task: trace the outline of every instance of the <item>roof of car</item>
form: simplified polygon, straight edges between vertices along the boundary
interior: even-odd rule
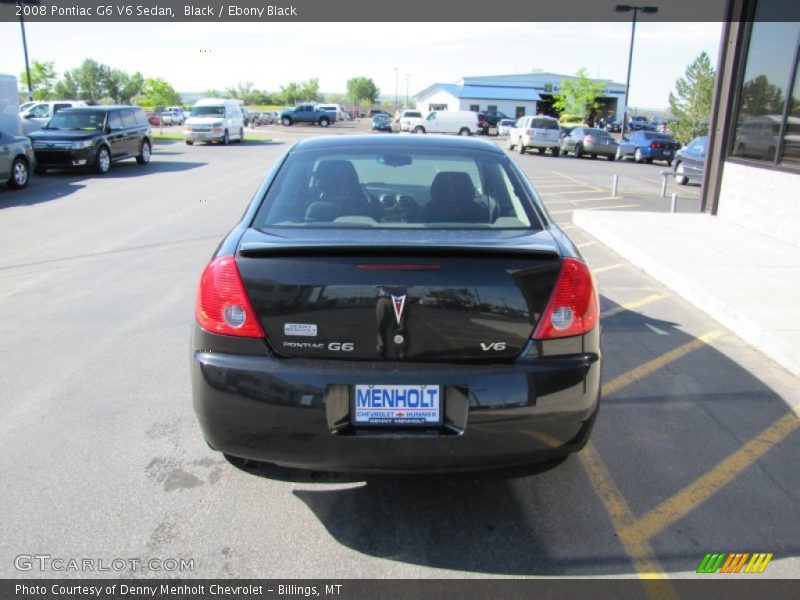
[[[497,145],[488,141],[459,136],[434,136],[422,135],[406,136],[402,135],[377,137],[373,135],[353,135],[351,136],[324,136],[302,139],[295,144],[293,150],[305,150],[348,147],[355,148],[382,147],[409,148],[413,147],[448,148],[455,148],[488,151],[500,154],[505,152]]]
[[[72,107],[59,110],[59,112],[64,112],[68,111],[71,112],[81,112],[97,110],[107,111],[110,110],[122,109],[141,108],[133,105],[91,105],[93,106]]]

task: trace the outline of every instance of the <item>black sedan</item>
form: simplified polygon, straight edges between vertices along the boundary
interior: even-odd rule
[[[675,182],[681,185],[685,185],[690,182],[699,182],[703,176],[705,165],[705,159],[708,142],[708,136],[702,136],[694,139],[676,153],[673,167]]]
[[[601,355],[598,294],[593,277],[575,245],[547,214],[537,194],[515,163],[496,145],[472,138],[368,136],[310,138],[294,144],[262,184],[242,219],[222,241],[200,278],[191,351],[193,403],[206,442],[230,458],[268,462],[297,468],[367,472],[444,472],[526,464],[560,458],[581,449],[589,437],[600,399]]]

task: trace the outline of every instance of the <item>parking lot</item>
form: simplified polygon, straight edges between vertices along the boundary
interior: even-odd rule
[[[796,577],[800,571],[800,477],[798,469],[800,385],[792,376],[571,223],[572,210],[669,210],[671,193],[678,192],[678,211],[697,211],[700,187],[668,184],[667,197],[660,197],[663,165],[534,155],[512,156],[536,186],[552,216],[565,227],[592,266],[600,288],[605,360],[602,406],[590,445],[552,471],[532,469],[446,477],[364,477],[292,471],[275,467],[236,468],[206,447],[193,416],[189,383],[189,335],[199,274],[224,233],[237,221],[264,175],[292,140],[320,133],[319,127],[261,128],[263,140],[228,146],[158,143],[148,167],[129,161],[115,165],[107,176],[62,172],[34,178],[26,191],[0,190],[0,353],[0,424],[4,478],[0,576],[43,576],[14,569],[16,555],[42,553],[63,557],[173,557],[194,559],[193,577],[363,578],[368,577],[607,576],[654,578],[691,577],[707,552],[763,552],[775,555],[762,577]],[[670,598],[668,581],[650,590]],[[325,134],[346,134],[359,129],[341,126]],[[611,192],[613,174],[620,175],[616,197]]]

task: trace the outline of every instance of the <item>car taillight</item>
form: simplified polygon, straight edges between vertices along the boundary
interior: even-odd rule
[[[525,131],[525,135],[530,136],[532,131],[530,128],[527,128]]]
[[[593,277],[586,264],[574,258],[565,258],[562,262],[561,270],[553,292],[533,334],[532,338],[542,340],[582,335],[593,329],[599,319],[599,301]]]
[[[234,257],[230,254],[213,259],[205,269],[201,278],[196,303],[196,318],[201,328],[211,333],[252,338],[263,338],[265,334],[257,318],[243,285]]]
[[[656,142],[651,142],[649,145],[650,148],[661,148],[661,144]]]

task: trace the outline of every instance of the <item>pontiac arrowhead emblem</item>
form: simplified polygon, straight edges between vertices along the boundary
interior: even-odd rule
[[[399,296],[391,296],[393,302],[394,312],[396,317],[397,325],[400,325],[406,299],[406,294]]]

